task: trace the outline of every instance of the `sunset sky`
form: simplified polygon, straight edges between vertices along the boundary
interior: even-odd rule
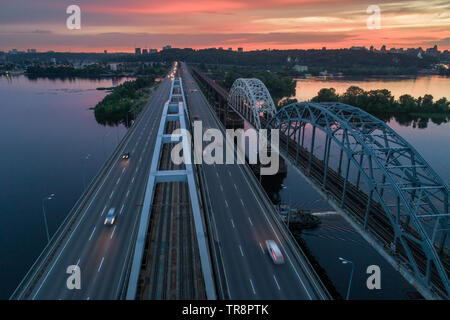
[[[225,0],[214,1],[200,0],[194,1],[178,0],[0,0],[0,50],[35,48],[41,50],[102,52],[105,48],[110,52],[118,51],[131,52],[135,46],[145,48],[160,48],[167,44],[180,48],[231,47],[242,47],[246,50],[259,49],[322,48],[342,48],[362,45],[380,47],[383,43],[388,47],[429,47],[437,44],[440,49],[450,49],[450,0],[436,0],[416,1],[330,0]],[[69,30],[66,26],[66,8],[73,3],[81,7],[81,30]],[[381,30],[369,30],[366,25],[368,5],[378,5],[381,10]]]

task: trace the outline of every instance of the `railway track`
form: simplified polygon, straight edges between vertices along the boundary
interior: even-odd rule
[[[331,168],[327,168],[327,178],[324,186],[323,181],[325,170],[325,163],[313,154],[309,173],[309,177],[329,193],[337,200],[341,201],[343,194],[343,187],[345,179],[337,172]],[[394,231],[384,210],[380,204],[372,199],[369,211],[368,227],[371,232],[389,248],[394,241]],[[368,200],[368,195],[355,185],[347,180],[347,190],[345,195],[344,208],[354,216],[360,223],[364,223],[366,207]],[[310,153],[306,148],[300,147],[299,157],[296,162],[296,142],[288,144],[288,154],[292,163],[300,168],[304,171],[309,167],[309,161]],[[427,266],[427,262],[426,255],[416,242],[406,239],[406,240],[421,273],[425,274]],[[445,296],[445,289],[434,265],[432,265],[430,279],[433,286]],[[393,255],[404,263],[409,264],[406,252],[401,245],[397,245]],[[450,270],[450,263],[447,255],[441,251],[440,258],[448,274]],[[402,223],[402,228],[415,236],[420,237],[408,224]],[[280,135],[281,146],[286,146],[286,139],[289,139],[284,135]],[[290,141],[296,141],[291,138]]]

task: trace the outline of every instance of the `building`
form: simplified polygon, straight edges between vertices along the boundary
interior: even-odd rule
[[[162,50],[167,50],[172,48],[171,45],[167,45],[163,47]]]
[[[156,53],[159,51],[156,49],[149,49],[149,53]]]
[[[300,72],[304,72],[308,71],[308,67],[306,66],[299,65],[295,65],[293,68],[295,71]]]
[[[104,54],[107,54],[108,53],[107,50],[104,50]]]
[[[27,53],[36,53],[37,52],[36,49],[27,49]]]
[[[243,52],[243,48],[241,47],[240,47],[236,50],[239,50],[237,51],[242,53]]]
[[[234,50],[230,47],[229,46],[228,51],[232,51]]]
[[[135,48],[135,54],[137,55],[141,55],[141,48]]]
[[[350,49],[350,50],[355,51],[365,51],[367,50],[365,46],[352,46]]]
[[[387,52],[385,44],[384,46],[383,44],[380,50],[381,52],[386,53]]]
[[[148,49],[143,49],[142,52],[142,54],[145,54],[143,55],[148,54]]]

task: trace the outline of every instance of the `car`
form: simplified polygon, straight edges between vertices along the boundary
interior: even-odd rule
[[[269,255],[274,263],[277,264],[283,264],[284,262],[284,258],[278,246],[274,240],[267,240],[266,243],[267,248]]]
[[[104,223],[106,225],[113,225],[115,221],[116,217],[116,213],[115,208],[110,208],[110,209],[107,214]]]
[[[122,154],[122,159],[129,159],[130,155],[130,153],[128,152],[126,152]]]
[[[193,118],[195,120],[199,120],[199,116],[198,115],[194,115]]]

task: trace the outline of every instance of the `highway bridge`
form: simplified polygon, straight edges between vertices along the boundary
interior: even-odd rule
[[[175,65],[155,90],[141,113],[111,156],[80,198],[12,295],[11,299],[251,299],[330,299],[330,295],[301,250],[278,216],[277,212],[247,165],[216,165],[174,166],[167,156],[173,145],[166,142],[175,137],[169,131],[181,127],[190,128],[192,115],[198,116],[203,123],[204,128],[224,128],[185,65]],[[264,244],[267,239],[276,240],[285,256],[285,265],[274,265],[268,255]],[[81,289],[69,289],[67,283],[69,266],[78,266],[81,272]],[[112,226],[104,225],[105,217],[111,208],[116,209],[116,220]],[[130,159],[122,159],[121,154],[130,152]],[[178,141],[186,142],[180,135]]]
[[[329,200],[330,204],[359,231],[364,238],[370,243],[412,284],[428,299],[450,298],[448,243],[449,223],[449,201],[450,189],[415,149],[383,122],[358,108],[338,103],[293,103],[277,111],[267,89],[259,79],[236,79],[229,93],[196,68],[191,68],[195,77],[226,125],[229,113],[235,113],[256,129],[278,129],[280,133],[280,145],[277,150],[320,193]]]

